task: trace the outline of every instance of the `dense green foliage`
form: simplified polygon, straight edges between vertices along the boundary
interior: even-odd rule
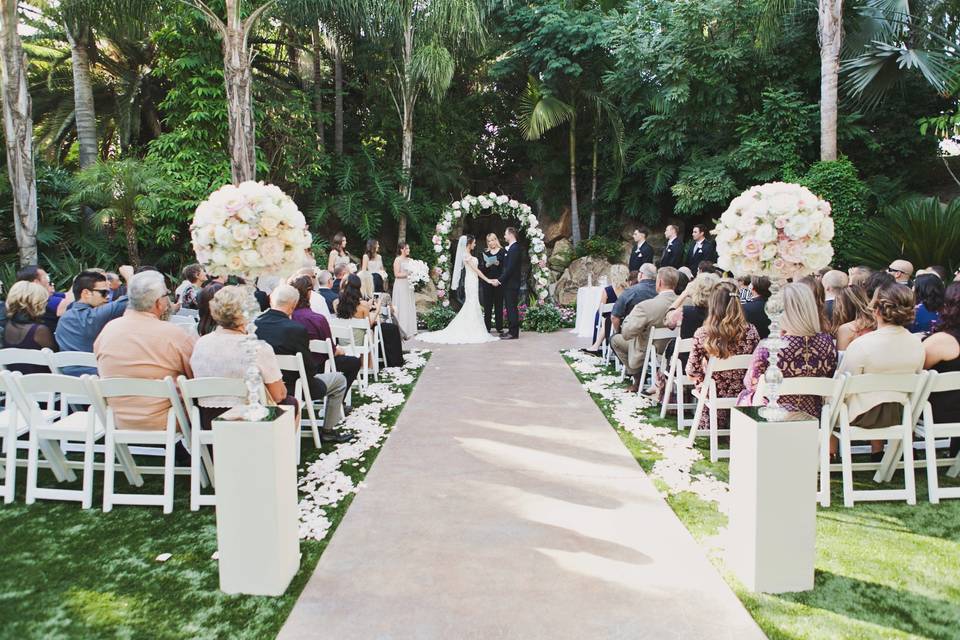
[[[816,14],[801,3],[763,47],[759,42],[768,0],[600,0],[537,0],[522,3],[486,2],[485,39],[464,45],[419,43],[417,69],[427,99],[415,100],[411,197],[400,195],[406,179],[401,166],[402,130],[394,65],[398,54],[395,39],[373,32],[350,3],[280,2],[252,35],[258,178],[277,184],[293,196],[310,221],[319,249],[335,231],[345,230],[356,255],[367,237],[378,237],[386,250],[394,249],[399,219],[406,219],[415,255],[431,256],[428,239],[442,205],[463,194],[494,190],[531,203],[545,223],[572,206],[571,178],[575,176],[580,232],[618,239],[623,226],[644,223],[656,229],[673,216],[706,223],[718,216],[732,197],[752,184],[779,179],[817,179],[818,141],[819,63]],[[136,233],[143,260],[172,272],[191,259],[187,228],[196,202],[230,178],[223,65],[220,42],[198,12],[180,2],[152,0],[160,9],[132,17],[103,8],[93,25],[89,52],[100,160],[142,159],[164,185]],[[947,194],[955,185],[936,155],[937,136],[950,133],[958,83],[938,89],[919,67],[903,68],[878,101],[865,105],[843,84],[838,131],[839,147],[866,186],[865,215],[909,195]],[[129,259],[122,224],[85,225],[78,206],[52,203],[78,191],[69,179],[79,166],[70,53],[57,3],[45,3],[42,11],[22,15],[35,31],[25,38],[31,79],[40,184],[40,245],[43,258],[106,265]],[[910,4],[946,36],[957,32],[960,2]],[[844,13],[851,26],[846,54],[852,58],[865,51],[858,4]],[[0,227],[0,262],[12,262],[16,250],[10,226]],[[10,217],[9,187],[0,188],[0,211]],[[910,40],[937,38],[915,28]],[[838,256],[847,254],[846,239],[839,240]],[[43,182],[56,171],[56,185]]]
[[[571,320],[575,322],[575,311],[550,304],[541,304],[527,309],[523,318],[522,325],[522,330],[540,333],[548,333],[572,326]]]
[[[613,239],[600,235],[582,241],[576,248],[576,255],[578,258],[589,256],[604,258],[613,263],[622,261],[624,254],[624,247],[619,239]]]
[[[945,205],[935,198],[916,198],[904,200],[883,210],[881,215],[865,223],[862,233],[852,247],[852,259],[875,268],[884,268],[894,258],[905,258],[918,267],[936,265],[944,266],[951,272],[960,266],[960,199],[956,199]]]
[[[860,239],[866,219],[868,189],[859,178],[857,170],[849,160],[841,159],[836,161],[815,163],[799,182],[810,189],[818,196],[826,200],[831,204],[836,233],[833,243],[835,254],[834,265],[841,267],[852,266],[852,249]]]
[[[420,314],[420,319],[428,331],[438,331],[444,329],[453,319],[456,315],[456,312],[448,306],[437,304],[429,309],[426,313]]]

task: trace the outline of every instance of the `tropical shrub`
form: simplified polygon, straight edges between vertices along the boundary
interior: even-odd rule
[[[552,304],[547,303],[527,308],[521,327],[526,331],[542,333],[547,333],[554,332],[569,325],[569,321],[565,317],[569,317],[569,313],[565,315],[560,308]]]
[[[835,161],[825,161],[814,164],[799,182],[810,189],[814,194],[830,203],[835,226],[834,249],[834,265],[841,267],[851,266],[855,261],[852,250],[862,236],[867,217],[866,203],[868,192],[866,185],[860,179],[857,169],[850,160],[843,158]]]
[[[876,268],[885,268],[893,259],[902,258],[908,260],[917,268],[941,264],[951,271],[960,266],[960,197],[945,205],[936,197],[908,199],[882,210],[881,215],[866,222],[851,248],[851,259]]]
[[[444,329],[453,319],[456,315],[456,312],[448,306],[444,306],[437,304],[419,317],[422,323],[428,331],[438,331]]]
[[[622,261],[624,249],[621,243],[617,240],[605,236],[597,235],[581,241],[576,248],[576,254],[577,258],[588,257],[602,258],[614,263]]]

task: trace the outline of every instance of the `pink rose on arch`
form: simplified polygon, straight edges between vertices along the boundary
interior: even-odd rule
[[[763,245],[760,241],[753,237],[746,237],[741,243],[741,249],[744,255],[749,258],[759,258],[763,249]]]
[[[780,244],[780,255],[786,262],[798,263],[802,262],[804,245],[802,242],[794,241],[782,241]]]
[[[433,244],[435,245],[440,244],[441,240],[440,236],[438,235],[434,235],[432,239]]]
[[[774,225],[778,229],[783,229],[786,225],[788,221],[787,217],[784,216],[780,216],[776,218]]]
[[[783,273],[787,265],[786,261],[782,258],[778,257],[773,262],[773,268],[778,272]]]

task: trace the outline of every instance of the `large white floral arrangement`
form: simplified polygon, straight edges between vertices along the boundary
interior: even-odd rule
[[[197,207],[191,229],[192,244],[198,260],[211,274],[253,277],[264,275],[286,275],[295,271],[303,265],[305,250],[310,247],[312,239],[304,217],[292,199],[276,186],[247,180],[239,185],[227,184],[213,193]]]
[[[797,184],[775,182],[752,187],[733,200],[721,217],[714,233],[717,239],[718,266],[739,275],[764,275],[777,279],[802,276],[827,266],[832,261],[834,229],[830,204],[814,195],[809,189]]]
[[[414,260],[412,259],[407,261],[406,268],[408,272],[408,283],[413,286],[415,291],[419,291],[430,279],[429,268],[427,264],[420,260]]]
[[[477,214],[495,214],[504,219],[518,219],[519,231],[525,233],[530,242],[529,250],[531,279],[538,302],[544,302],[548,296],[549,272],[545,253],[546,249],[543,232],[536,217],[532,212],[531,207],[505,195],[492,192],[477,196],[469,195],[460,200],[453,202],[445,208],[432,239],[437,257],[437,294],[444,307],[450,304],[447,296],[451,278],[452,261],[448,247],[447,237],[453,228],[456,220]]]

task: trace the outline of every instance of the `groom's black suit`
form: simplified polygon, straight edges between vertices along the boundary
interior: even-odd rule
[[[521,250],[519,242],[515,242],[507,248],[499,279],[503,293],[508,322],[508,331],[511,336],[518,337],[520,328],[518,307],[521,282]]]

